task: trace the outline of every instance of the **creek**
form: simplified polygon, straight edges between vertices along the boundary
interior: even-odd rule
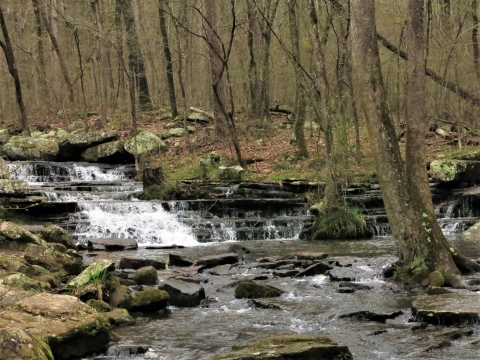
[[[349,267],[341,268],[354,278],[353,282],[369,287],[352,293],[340,292],[339,282],[325,275],[300,278],[274,277],[271,270],[245,266],[226,274],[215,275],[207,271],[196,275],[204,287],[209,301],[196,308],[170,308],[149,316],[134,314],[138,320],[135,326],[117,328],[115,332],[124,343],[148,345],[151,349],[146,355],[125,357],[131,359],[155,358],[162,359],[210,359],[215,354],[228,352],[232,346],[279,334],[304,334],[327,335],[335,341],[347,345],[356,359],[446,358],[477,359],[480,348],[480,325],[472,325],[473,335],[453,340],[448,347],[428,349],[436,344],[435,331],[443,330],[432,326],[420,331],[412,331],[410,306],[417,295],[425,289],[408,289],[384,280],[381,275],[382,269],[396,260],[396,249],[385,222],[385,216],[377,201],[370,201],[372,205],[366,209],[368,222],[375,227],[377,236],[371,240],[309,242],[297,239],[300,231],[311,220],[301,196],[280,195],[270,189],[266,198],[246,197],[241,184],[214,186],[219,195],[216,199],[197,199],[167,202],[139,200],[143,185],[133,181],[134,169],[128,165],[118,167],[76,163],[17,162],[8,164],[13,177],[29,182],[32,194],[45,195],[49,202],[29,209],[30,221],[41,223],[53,222],[67,229],[79,243],[102,237],[130,237],[136,239],[140,247],[135,251],[113,252],[109,255],[118,262],[122,256],[145,258],[166,261],[170,251],[195,260],[206,255],[225,253],[225,243],[240,242],[249,249],[254,258],[280,258],[297,252],[327,252],[330,259],[349,262]],[[458,191],[434,186],[432,190],[442,228],[459,250],[473,258],[480,258],[480,243],[462,241],[457,235],[465,227],[477,221],[479,214],[474,199],[458,196]],[[264,301],[273,308],[259,309],[246,299],[234,299],[232,283],[238,278],[265,276],[265,282],[284,290],[283,296]],[[400,310],[402,314],[384,323],[341,317],[357,310],[385,314]],[[379,197],[379,187],[371,186],[368,194],[352,191],[348,196],[352,202]],[[176,274],[177,270],[172,267],[160,273],[160,280]],[[173,245],[185,247],[172,249],[164,248]],[[85,260],[92,261],[85,251]]]

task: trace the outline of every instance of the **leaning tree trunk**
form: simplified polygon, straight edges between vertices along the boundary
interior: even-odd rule
[[[171,110],[172,114],[172,118],[176,118],[178,115],[178,111],[176,102],[176,98],[174,82],[173,73],[173,66],[171,53],[169,45],[166,23],[165,18],[165,9],[167,6],[167,0],[158,0],[159,10],[159,19],[160,27],[163,43],[164,53],[166,64],[166,72],[168,88]]]
[[[388,110],[386,93],[381,72],[380,61],[376,36],[374,0],[352,0],[352,29],[353,59],[363,96],[360,101],[369,130],[376,166],[386,210],[393,236],[396,241],[400,254],[400,261],[397,273],[402,281],[418,281],[424,279],[433,269],[444,273],[446,283],[455,286],[459,286],[459,271],[453,262],[454,260],[466,268],[473,270],[480,269],[480,265],[475,265],[452,248],[433,224],[435,221],[425,200],[427,196],[431,196],[428,188],[428,194],[423,182],[426,178],[426,168],[423,155],[408,154],[408,167],[414,167],[407,176],[396,137],[393,121]],[[424,69],[425,64],[423,56],[419,55],[418,63],[412,64],[409,73],[409,96],[419,95],[415,92],[422,88],[422,80],[412,81],[413,76]],[[421,152],[418,142],[425,133],[415,134],[420,130],[411,123],[409,143],[407,152]],[[419,9],[418,0],[410,0],[409,13],[412,18],[410,26],[419,19],[411,14]],[[422,99],[414,112],[409,114],[414,122],[414,117],[422,115]],[[412,27],[412,36],[419,35],[418,27]],[[413,47],[420,50],[419,39],[415,39]],[[411,182],[418,182],[414,186]],[[425,96],[423,91],[420,96]]]
[[[300,62],[299,32],[296,13],[297,1],[293,0],[289,7],[289,17],[290,31],[292,42],[292,54],[294,59],[296,90],[296,106],[295,137],[298,148],[298,156],[301,158],[308,157],[308,152],[305,139],[304,131],[306,111],[305,90],[302,81],[303,73],[299,66]]]
[[[123,15],[127,37],[128,59],[129,70],[137,80],[138,82],[139,102],[140,110],[150,110],[152,106],[146,74],[144,60],[142,54],[134,17],[132,7],[131,1],[127,0],[117,0],[120,6],[121,11]]]
[[[3,50],[6,58],[9,71],[14,81],[16,94],[16,98],[21,114],[21,123],[22,133],[26,136],[30,136],[30,130],[28,125],[28,121],[26,113],[26,109],[23,100],[21,85],[17,69],[8,31],[2,9],[0,4],[0,24],[5,42],[0,41],[0,46]]]

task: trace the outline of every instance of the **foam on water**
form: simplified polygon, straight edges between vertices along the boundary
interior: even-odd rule
[[[115,203],[85,203],[79,204],[81,211],[75,215],[85,220],[77,225],[76,232],[79,241],[85,242],[89,239],[114,237],[117,238],[134,238],[140,246],[157,245],[172,245],[195,246],[199,244],[188,227],[178,221],[174,215],[168,212],[159,204],[144,202],[117,202]]]

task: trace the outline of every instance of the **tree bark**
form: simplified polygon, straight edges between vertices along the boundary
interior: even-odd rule
[[[204,22],[205,36],[209,49],[210,68],[211,72],[214,103],[215,126],[219,137],[224,136],[229,139],[234,148],[239,165],[245,168],[245,163],[242,157],[239,143],[236,134],[233,118],[233,108],[227,109],[227,95],[227,91],[224,76],[227,72],[228,61],[235,31],[236,21],[234,17],[230,35],[229,47],[226,51],[222,44],[217,29],[216,0],[205,0],[205,7],[206,13],[204,17]],[[232,15],[235,16],[234,0],[231,0],[231,7]],[[231,92],[228,92],[230,99],[229,104],[233,106],[233,96]]]
[[[296,15],[297,1],[293,0],[289,6],[289,18],[290,32],[292,43],[292,54],[294,59],[296,90],[295,103],[296,107],[295,116],[295,137],[298,148],[298,156],[301,158],[308,157],[308,150],[306,146],[304,131],[306,111],[305,89],[302,82],[303,72],[299,66],[300,62],[300,57],[299,34],[297,17]]]
[[[166,65],[166,72],[168,88],[170,104],[173,119],[178,116],[178,111],[176,102],[176,98],[174,82],[173,73],[173,66],[171,53],[169,45],[166,23],[165,18],[165,9],[168,5],[166,0],[158,0],[159,12],[159,19],[161,35],[162,35],[164,53]]]
[[[34,1],[32,1],[34,10],[36,30],[37,42],[37,47],[39,66],[39,80],[42,91],[43,100],[48,101],[48,88],[46,78],[45,51],[44,53],[43,40],[42,23],[40,14],[39,10]]]
[[[39,5],[39,0],[31,0],[34,2],[34,6],[39,9],[40,15],[44,24],[51,41],[52,45],[54,49],[60,64],[61,72],[67,86],[68,90],[68,94],[70,103],[74,103],[74,95],[73,86],[69,76],[68,71],[63,54],[58,44],[57,37],[56,38],[54,27],[53,29],[52,24],[46,15],[44,11]]]
[[[409,35],[412,48],[409,55],[412,59],[409,65],[408,78],[408,87],[411,110],[409,106],[409,135],[407,139],[407,147],[406,164],[403,163],[395,133],[394,125],[388,109],[386,94],[381,72],[380,60],[376,38],[375,13],[374,0],[352,0],[352,33],[353,57],[363,96],[361,102],[371,139],[376,166],[389,223],[400,253],[400,258],[397,275],[403,281],[422,281],[431,271],[438,270],[445,275],[446,283],[453,286],[460,286],[459,271],[454,262],[456,257],[469,264],[471,269],[480,268],[458,253],[449,245],[438,226],[431,204],[431,195],[428,186],[424,156],[420,139],[424,140],[423,126],[415,123],[424,123],[424,94],[425,78],[416,79],[425,71],[423,21],[423,0],[409,0]]]
[[[20,80],[17,69],[16,65],[13,51],[10,40],[8,29],[5,20],[4,16],[3,11],[0,3],[0,27],[1,27],[4,39],[4,43],[0,39],[0,46],[3,50],[6,58],[9,71],[14,80],[16,97],[17,103],[19,107],[21,115],[21,126],[23,135],[30,136],[30,130],[28,124],[28,122],[25,105],[24,104]]]
[[[122,13],[120,4],[120,0],[117,0],[115,4],[115,18],[116,40],[117,57],[118,65],[118,69],[117,73],[118,79],[118,85],[117,100],[121,109],[123,109],[123,105],[126,101],[125,83],[125,79],[124,75],[125,69],[123,43],[122,18]]]
[[[138,82],[139,102],[140,110],[150,110],[152,106],[145,69],[144,60],[142,54],[134,17],[131,1],[127,0],[117,0],[123,16],[127,37],[128,59],[129,70],[137,80]]]
[[[473,23],[471,35],[472,39],[473,53],[473,59],[474,67],[477,78],[477,80],[480,79],[480,52],[478,40],[479,21],[478,12],[478,0],[472,0],[472,17]]]

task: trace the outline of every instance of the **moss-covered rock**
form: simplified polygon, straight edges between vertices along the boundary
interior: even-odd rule
[[[431,162],[430,167],[430,174],[433,179],[439,181],[447,182],[456,181],[476,181],[480,176],[480,161],[476,161],[454,160],[448,159],[450,160],[436,160]]]
[[[24,251],[29,244],[42,245],[42,240],[33,234],[19,226],[11,222],[4,221],[0,225],[0,249],[6,249]]]
[[[70,124],[67,126],[67,130],[70,132],[73,132],[79,130],[85,130],[86,128],[85,122],[81,121],[74,121],[74,122]]]
[[[108,259],[101,259],[92,263],[75,278],[68,283],[67,286],[68,288],[77,289],[81,289],[89,284],[96,283],[104,283],[108,272],[114,270],[114,262]]]
[[[135,323],[135,319],[129,314],[128,310],[120,308],[117,308],[105,314],[107,317],[111,325],[115,326],[119,326],[134,325]]]
[[[91,147],[84,151],[83,151],[81,155],[83,160],[89,162],[97,162],[114,164],[125,163],[134,163],[134,157],[130,154],[125,151],[124,145],[123,141],[113,141],[115,142],[110,142]]]
[[[220,166],[218,169],[218,178],[221,180],[242,180],[244,173],[244,168],[238,165],[236,166],[229,167],[225,166]]]
[[[111,336],[111,327],[106,317],[102,316],[98,312],[74,297],[65,295],[56,295],[45,293],[42,293],[23,298],[17,302],[15,307],[4,311],[0,317],[0,329],[18,328],[25,331],[30,337],[44,338],[50,347],[55,359],[59,360],[77,358],[93,353],[103,351]]]
[[[0,179],[0,194],[11,195],[19,195],[21,196],[29,194],[30,191],[28,183],[22,180],[18,180]]]
[[[49,243],[59,243],[64,245],[68,249],[78,250],[73,240],[70,235],[66,230],[62,228],[57,225],[50,225],[50,226],[43,228],[40,232],[42,239]]]
[[[9,134],[8,129],[0,129],[0,145],[2,145],[6,144],[9,140]]]
[[[10,179],[10,171],[8,166],[5,160],[1,157],[0,158],[0,179]]]
[[[21,273],[14,273],[3,276],[0,273],[0,284],[13,287],[18,287],[23,289],[27,291],[31,290],[40,291],[47,291],[51,290],[51,285],[47,282],[33,279]]]
[[[326,212],[320,211],[317,213],[312,229],[312,234],[311,239],[315,240],[336,239],[352,239],[369,238],[373,236],[373,231],[367,227],[363,214],[359,210],[354,209],[339,207]]]
[[[169,295],[166,291],[154,289],[148,289],[148,290],[136,292],[129,295],[120,303],[119,307],[124,308],[131,312],[155,312],[163,309],[168,306]]]
[[[152,266],[146,266],[136,270],[133,276],[132,280],[133,280],[139,285],[154,285],[158,283],[158,277],[157,270]]]
[[[237,285],[235,289],[235,298],[248,298],[250,299],[261,298],[280,297],[283,291],[279,289],[272,286],[266,285],[262,285],[255,283],[251,281],[244,281]]]
[[[10,160],[32,160],[55,161],[60,150],[56,141],[40,138],[13,136],[3,147],[4,152]]]
[[[73,256],[67,253],[63,253],[50,246],[43,246],[31,244],[28,244],[25,250],[25,254],[24,256],[27,262],[31,264],[39,265],[49,269],[58,270],[64,269],[67,274],[73,275],[77,275],[81,273],[83,268],[83,262],[81,257]]]
[[[119,307],[124,301],[127,297],[131,296],[132,292],[127,285],[121,285],[116,287],[115,291],[111,294],[109,301],[109,305],[113,308]]]
[[[68,160],[70,159],[75,160],[80,159],[82,153],[85,149],[118,139],[118,133],[112,130],[100,131],[92,131],[86,132],[83,130],[78,130],[68,135],[66,138],[59,142],[59,157],[64,160]]]
[[[53,356],[50,348],[47,343],[40,339],[33,338],[24,331],[18,328],[4,328],[0,330],[0,359],[11,360],[53,360]]]
[[[85,303],[94,309],[98,312],[108,312],[112,311],[112,309],[110,305],[105,302],[101,300],[90,299]]]
[[[125,150],[129,153],[134,156],[138,152],[138,159],[140,163],[145,163],[145,162],[149,156],[158,154],[166,150],[167,146],[159,137],[149,131],[143,130],[136,137],[137,149],[135,149],[135,137],[131,139],[125,143]]]
[[[213,358],[215,360],[249,360],[254,359],[265,360],[269,359],[286,360],[304,360],[323,359],[321,360],[354,359],[347,346],[340,345],[325,336],[291,335],[284,335],[282,336],[277,336],[258,341],[250,344],[234,346],[229,354],[225,355],[218,355]]]

